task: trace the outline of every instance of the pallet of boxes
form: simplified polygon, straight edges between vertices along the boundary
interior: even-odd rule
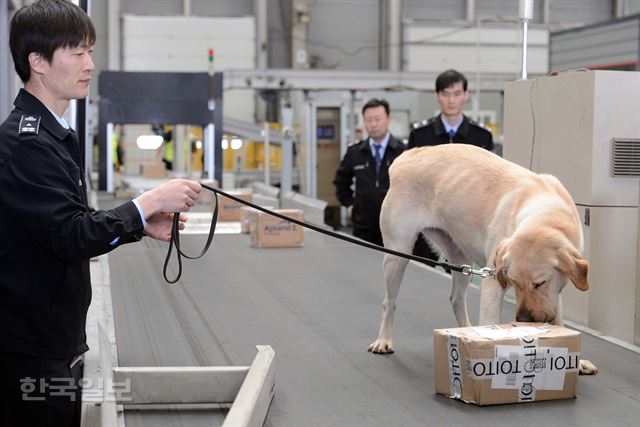
[[[434,330],[435,376],[436,392],[469,403],[481,405],[527,402],[571,398],[575,397],[580,361],[581,336],[579,332],[555,325],[541,324],[515,323],[511,324]]]
[[[303,243],[304,234],[303,229],[300,225],[294,223],[250,207],[242,207],[241,224],[241,232],[250,234],[251,238],[251,246],[257,248],[278,248],[301,247]],[[277,209],[273,211],[284,216],[301,221],[303,220],[303,211],[298,209]]]

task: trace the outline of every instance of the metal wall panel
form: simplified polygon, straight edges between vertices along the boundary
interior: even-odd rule
[[[516,17],[519,13],[519,1],[507,0],[492,0],[490,1],[476,0],[476,18],[492,16],[503,16]],[[534,2],[533,9],[533,17],[532,22],[542,22],[542,12],[543,2],[539,0]]]
[[[311,19],[307,38],[309,58],[316,68],[327,69],[358,70],[378,70],[379,30],[379,0],[352,0],[348,1],[334,0],[317,0],[312,3],[311,10]]]
[[[125,1],[121,1],[122,5],[122,14],[132,14],[147,15],[151,14],[156,15],[180,15],[183,11],[183,0],[164,0],[160,1],[152,0],[127,0]]]
[[[462,20],[466,19],[466,0],[403,0],[403,16],[405,19],[422,20],[439,20],[443,21],[458,20]]]
[[[198,16],[239,17],[253,14],[253,0],[191,0],[191,16]],[[183,15],[183,0],[122,0],[123,13],[130,14],[149,15],[150,13],[154,15]],[[261,0],[270,2],[273,0]]]
[[[552,24],[566,23],[570,22],[575,23],[589,23],[607,20],[613,18],[613,10],[614,12],[613,0],[550,0],[550,16]]]
[[[191,0],[191,14],[195,16],[207,16],[230,17],[237,17],[253,15],[253,0]],[[254,0],[256,1],[266,1],[271,4],[273,0]]]
[[[603,67],[618,64],[640,61],[640,15],[620,20],[561,32],[551,33],[550,38],[550,66],[553,71],[567,68],[596,67]]]

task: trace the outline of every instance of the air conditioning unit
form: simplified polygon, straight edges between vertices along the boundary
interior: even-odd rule
[[[564,318],[586,326],[629,343],[640,344],[639,318],[640,314],[638,211],[640,167],[640,73],[616,71],[582,71],[507,83],[505,87],[504,114],[504,157],[536,172],[550,173],[560,179],[574,198],[582,220],[585,239],[585,255],[590,263],[589,277],[591,288],[585,294],[568,285],[563,293]]]

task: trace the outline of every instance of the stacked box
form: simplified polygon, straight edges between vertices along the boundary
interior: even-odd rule
[[[513,323],[504,325],[443,329],[434,330],[435,375],[436,392],[470,403],[485,405],[571,398],[575,397],[580,357],[581,336],[579,332],[555,325],[524,323]]]
[[[303,229],[301,226],[266,213],[258,211],[250,222],[251,232],[251,246],[260,248],[273,247],[299,247],[303,245]],[[276,210],[274,211],[294,219],[303,221],[303,214],[302,210],[296,209]]]
[[[141,172],[144,178],[150,179],[154,179],[163,178],[166,176],[166,167],[164,163],[160,162],[144,162],[141,166]]]

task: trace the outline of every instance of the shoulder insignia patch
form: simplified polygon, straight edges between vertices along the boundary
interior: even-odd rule
[[[418,121],[413,123],[412,126],[413,129],[417,129],[425,126],[433,122],[432,118],[428,120],[424,119],[426,120]]]
[[[41,119],[41,117],[37,115],[30,114],[26,114],[21,117],[18,129],[18,135],[25,134],[33,134],[37,135],[39,131],[39,127]]]

